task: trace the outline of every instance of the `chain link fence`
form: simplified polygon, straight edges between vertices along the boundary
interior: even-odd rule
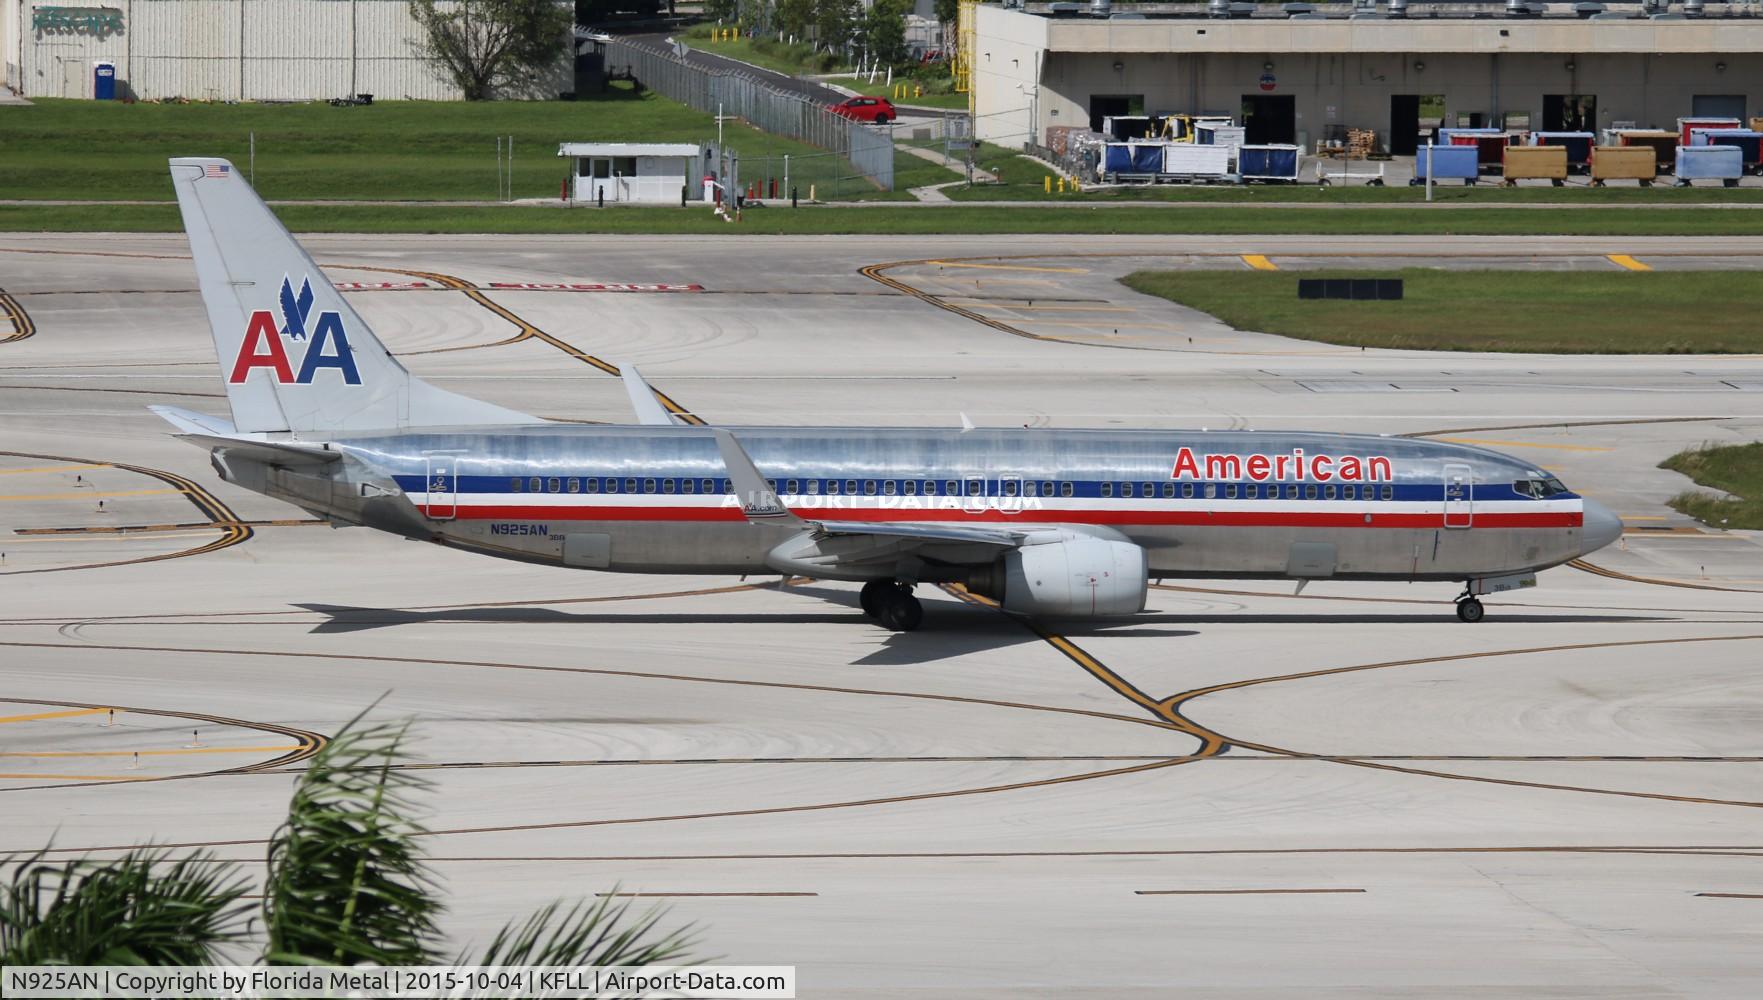
[[[612,76],[625,73],[647,88],[702,112],[737,117],[766,132],[826,149],[830,155],[791,157],[791,184],[806,196],[812,184],[820,197],[835,196],[858,183],[887,192],[894,189],[894,147],[889,128],[871,126],[836,115],[807,98],[775,88],[745,73],[709,70],[664,53],[616,37],[602,42],[607,70]],[[774,156],[776,171],[767,176],[782,177],[782,158]],[[756,165],[749,160],[741,171],[750,178]]]

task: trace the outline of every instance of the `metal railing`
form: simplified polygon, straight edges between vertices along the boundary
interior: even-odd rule
[[[691,64],[672,55],[615,37],[602,42],[608,75],[626,73],[643,86],[701,112],[737,117],[768,133],[801,141],[836,154],[879,190],[894,190],[894,146],[887,127],[871,126],[836,115],[807,97],[775,88],[761,79],[739,72],[711,70]]]

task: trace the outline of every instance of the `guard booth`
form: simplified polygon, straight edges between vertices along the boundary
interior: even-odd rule
[[[703,176],[715,167],[710,148],[686,143],[564,143],[560,147],[558,156],[570,159],[571,197],[579,202],[679,204],[683,187],[689,201],[702,201],[704,196]]]

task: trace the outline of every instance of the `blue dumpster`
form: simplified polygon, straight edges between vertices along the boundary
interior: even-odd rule
[[[115,84],[115,64],[110,61],[95,61],[94,66],[93,91],[94,100],[112,100],[116,99]]]
[[[1694,179],[1715,179],[1723,181],[1726,187],[1736,187],[1744,172],[1743,151],[1739,146],[1710,145],[1706,146],[1678,146],[1676,161],[1676,172],[1678,186],[1688,186]]]
[[[1429,174],[1434,181],[1445,179],[1461,179],[1468,185],[1474,185],[1479,174],[1479,148],[1472,145],[1457,145],[1443,146],[1435,145],[1430,147],[1421,147],[1417,150],[1414,177],[1410,184],[1422,184]]]

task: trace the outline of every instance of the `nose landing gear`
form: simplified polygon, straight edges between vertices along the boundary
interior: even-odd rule
[[[1456,602],[1456,612],[1459,619],[1467,623],[1473,623],[1481,621],[1484,617],[1485,611],[1483,604],[1477,599],[1473,597],[1465,597]]]
[[[865,583],[860,592],[860,601],[865,614],[891,631],[904,632],[915,630],[922,623],[924,612],[921,604],[912,594],[912,585],[892,581],[878,580]]]

